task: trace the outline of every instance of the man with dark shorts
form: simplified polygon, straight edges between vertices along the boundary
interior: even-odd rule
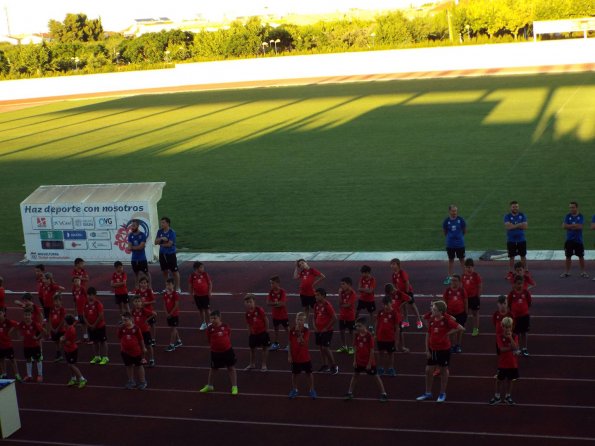
[[[137,219],[133,219],[130,224],[131,231],[128,236],[128,249],[132,252],[131,260],[131,264],[135,277],[135,288],[138,288],[139,277],[141,273],[147,277],[150,287],[151,277],[148,268],[148,264],[145,252],[146,242],[147,238],[145,233],[140,230],[140,221]]]
[[[504,218],[504,225],[507,232],[507,247],[509,262],[509,275],[514,275],[514,264],[515,258],[518,254],[524,267],[526,270],[526,256],[527,250],[525,232],[528,226],[526,215],[519,211],[519,205],[517,201],[510,201],[510,213],[506,214]]]
[[[443,222],[443,230],[446,240],[446,250],[448,257],[448,274],[444,282],[445,286],[450,283],[450,279],[453,273],[455,256],[459,260],[462,270],[464,270],[465,250],[464,236],[466,233],[466,223],[464,219],[458,215],[458,209],[456,205],[452,204],[448,207],[449,215]]]
[[[570,212],[565,216],[563,227],[566,231],[566,241],[564,246],[566,262],[565,263],[565,272],[560,275],[561,278],[566,278],[570,276],[571,260],[572,256],[574,255],[578,257],[581,271],[580,273],[580,277],[585,278],[589,277],[585,270],[584,249],[582,229],[583,229],[584,217],[578,210],[578,203],[575,201],[571,201],[569,205]]]
[[[159,260],[162,273],[165,281],[169,278],[170,271],[175,281],[175,289],[177,292],[181,292],[180,285],[180,277],[177,263],[176,248],[176,232],[170,227],[171,221],[168,217],[162,217],[160,221],[161,228],[157,233],[155,240],[155,245],[159,245]]]

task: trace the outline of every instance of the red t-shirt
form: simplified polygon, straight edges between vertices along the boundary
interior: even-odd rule
[[[443,298],[447,305],[447,312],[452,315],[457,315],[465,312],[465,303],[467,296],[464,289],[461,287],[455,290],[449,287],[446,290],[443,295]]]
[[[85,269],[83,268],[79,268],[81,269],[74,268],[72,272],[72,277],[78,277],[81,279],[81,283],[84,284],[88,279],[88,275]]]
[[[6,307],[5,298],[5,291],[4,287],[0,287],[0,308],[4,308]]]
[[[300,282],[299,291],[300,295],[309,296],[315,296],[315,291],[313,287],[313,284],[317,277],[321,276],[320,272],[313,268],[302,270],[299,273]]]
[[[397,310],[398,311],[400,311],[401,305],[404,303],[410,302],[411,301],[411,297],[406,293],[400,290],[397,290],[397,289],[390,293],[393,300],[393,308]]]
[[[248,325],[250,330],[250,334],[258,334],[262,333],[266,331],[266,313],[262,307],[257,306],[252,310],[246,311],[245,315],[245,319]]]
[[[345,290],[340,289],[339,294],[339,320],[346,321],[354,321],[355,319],[356,312],[355,308],[356,294],[353,289]],[[343,305],[349,305],[349,307],[343,307]]]
[[[50,312],[49,318],[50,324],[52,331],[56,331],[60,325],[64,320],[66,313],[64,307],[57,308],[53,307]],[[60,333],[63,333],[65,329],[63,324],[60,330]]]
[[[163,295],[164,302],[166,310],[171,316],[179,316],[179,304],[177,309],[172,313],[172,310],[177,302],[179,302],[179,295],[177,291],[174,290],[170,292],[166,291]]]
[[[304,327],[301,332],[295,327],[289,331],[289,340],[291,357],[293,363],[305,363],[311,361],[309,350],[309,341],[310,331]]]
[[[374,302],[374,290],[376,286],[376,282],[375,278],[371,276],[366,277],[362,275],[359,280],[359,288],[367,288],[372,290],[372,292],[366,292],[360,291],[359,300],[366,302]]]
[[[104,310],[102,303],[96,299],[92,302],[88,301],[85,305],[83,314],[89,325],[95,324],[95,323]],[[96,329],[101,328],[105,326],[105,318],[99,322],[95,328]]]
[[[28,348],[40,347],[40,340],[35,338],[40,335],[43,331],[41,325],[37,323],[33,322],[31,324],[27,324],[23,321],[19,323],[18,327],[23,338],[23,347]]]
[[[497,310],[493,315],[492,318],[492,323],[494,324],[495,328],[496,336],[498,336],[502,334],[503,330],[501,323],[502,321],[505,317],[509,317],[513,318],[512,312],[508,311],[504,315]],[[514,322],[513,325],[514,327]]]
[[[130,328],[123,326],[118,329],[118,335],[120,342],[121,351],[133,357],[137,357],[141,356],[142,352],[142,345],[143,339],[141,331],[138,326],[133,326]]]
[[[332,325],[328,328],[326,328],[332,319],[335,314],[335,312],[332,306],[329,301],[325,300],[324,301],[316,303],[314,307],[315,317],[314,323],[316,328],[318,332],[325,331],[332,331],[333,327]]]
[[[40,324],[42,323],[43,319],[43,314],[39,306],[33,303],[32,304],[31,310],[32,314],[32,318],[33,322]]]
[[[0,349],[7,349],[12,347],[12,340],[9,334],[10,330],[15,327],[19,327],[19,323],[13,320],[5,319],[0,325]]]
[[[367,367],[369,361],[373,367],[375,364],[375,359],[373,354],[374,342],[373,336],[368,332],[364,334],[357,334],[354,340],[355,354],[355,358],[356,366],[361,367]]]
[[[133,317],[134,323],[143,333],[150,331],[150,327],[148,323],[147,324],[147,319],[152,318],[153,314],[148,308],[144,307],[140,309],[136,308],[130,313]]]
[[[507,299],[510,310],[514,318],[525,316],[529,314],[529,308],[531,305],[532,298],[530,292],[526,290],[523,290],[519,292],[512,290],[509,294]]]
[[[498,357],[498,368],[518,368],[518,359],[513,350],[505,351],[506,352],[500,351],[504,348],[511,348],[512,344],[508,338],[501,334],[497,338],[497,345],[499,350]],[[518,336],[513,334],[513,338],[518,346]]]
[[[65,339],[64,342],[64,352],[73,352],[78,350],[76,328],[72,325],[67,327],[63,335]]]
[[[413,292],[413,288],[410,283],[408,289],[406,285],[409,280],[408,274],[404,270],[400,270],[397,272],[393,272],[392,277],[392,282],[396,289],[401,291],[405,293]]]
[[[209,325],[206,331],[207,336],[210,346],[212,352],[223,352],[227,351],[232,348],[230,336],[231,336],[231,329],[227,324],[223,323],[218,326],[214,326],[213,324]]]
[[[125,272],[117,273],[119,272],[114,272],[112,275],[112,283],[123,283],[123,285],[115,287],[114,288],[114,294],[123,295],[128,293],[127,285],[126,284],[127,280],[127,276]]]
[[[378,313],[377,318],[377,323],[376,332],[377,340],[383,342],[394,342],[396,337],[396,329],[400,323],[400,313],[397,309],[392,309],[389,311],[383,309]]]
[[[208,273],[204,272],[200,273],[196,272],[192,272],[189,278],[189,282],[192,288],[193,295],[198,296],[208,296],[211,280]]]
[[[531,286],[535,286],[536,284],[531,275],[528,271],[523,274],[524,281],[523,279],[523,289],[526,290]],[[513,273],[514,274],[509,274],[507,277],[511,285],[514,285],[514,280],[516,275]]]
[[[40,289],[40,299],[44,307],[49,308],[53,307],[53,298],[60,288],[56,283],[52,283],[45,285],[44,283]]]
[[[479,297],[479,289],[482,282],[481,276],[475,271],[470,274],[465,273],[462,277],[462,282],[465,292],[468,297]]]
[[[72,291],[75,306],[77,314],[82,315],[84,312],[84,308],[87,301],[87,293],[84,287],[79,287],[77,288],[73,286]]]
[[[156,301],[154,294],[151,288],[146,288],[143,290],[139,288],[138,288],[134,290],[134,294],[140,296],[145,307],[149,309],[150,311],[154,311],[154,309],[153,305]]]
[[[428,324],[428,328],[429,338],[428,343],[429,349],[434,351],[443,350],[447,350],[451,347],[451,343],[447,333],[453,329],[457,328],[458,324],[452,316],[448,314],[444,314],[443,317],[438,320],[432,317],[431,313],[424,314],[424,318]]]
[[[281,303],[286,304],[284,305],[280,307],[272,306],[271,307],[272,318],[276,320],[288,320],[288,311],[286,305],[287,301],[286,294],[285,290],[279,288],[277,289],[271,289],[268,294],[267,302],[272,304]]]

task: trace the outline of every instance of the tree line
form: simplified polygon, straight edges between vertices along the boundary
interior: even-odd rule
[[[349,19],[319,22],[311,25],[284,24],[276,27],[264,22],[258,17],[251,17],[245,22],[235,21],[228,27],[213,31],[194,32],[175,30],[144,34],[138,37],[127,37],[121,34],[104,32],[100,19],[90,19],[83,13],[66,15],[64,21],[50,20],[48,25],[50,38],[40,44],[18,45],[0,44],[0,78],[6,79],[70,74],[93,73],[168,67],[175,63],[189,61],[201,61],[285,55],[403,48],[419,46],[451,45],[498,42],[532,38],[532,22],[536,20],[549,20],[595,16],[595,4],[590,0],[460,0],[458,4],[453,4],[424,15],[410,18],[399,10],[378,15],[374,20]]]

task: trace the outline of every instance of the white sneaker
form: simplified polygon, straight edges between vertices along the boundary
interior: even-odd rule
[[[207,324],[204,322],[203,322],[200,327],[200,330],[203,331],[207,329]]]

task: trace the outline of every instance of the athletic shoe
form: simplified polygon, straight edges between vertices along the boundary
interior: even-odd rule
[[[348,347],[346,346],[342,346],[336,350],[336,353],[348,353]]]
[[[261,372],[267,372],[268,370],[267,366],[261,366]]]
[[[107,356],[103,356],[105,357],[102,357],[99,363],[99,365],[107,365],[109,362],[109,358]]]
[[[175,348],[174,344],[169,344],[167,348],[164,350],[167,352],[171,352],[175,351]]]
[[[355,351],[353,347],[348,347],[348,354],[350,355],[354,355],[354,353]]]
[[[284,352],[288,352],[289,350],[288,346],[287,345],[283,347],[278,348],[280,349],[279,350]]]
[[[560,278],[566,278],[570,277],[570,274],[565,272],[565,273],[560,274]]]
[[[298,389],[293,388],[289,393],[289,396],[288,394],[289,399],[295,399],[298,395],[299,394]]]
[[[522,356],[527,357],[529,357],[529,353],[527,349],[528,348],[522,348],[521,351]]]
[[[417,401],[423,401],[428,400],[432,398],[432,394],[430,393],[424,393],[416,398]]]
[[[317,398],[317,394],[315,390],[313,389],[309,391],[309,397],[314,400],[315,399]]]
[[[231,395],[235,395],[234,396],[238,395],[239,391],[237,386],[232,386],[231,391]]]
[[[56,357],[54,361],[56,363],[58,363],[64,361],[64,358],[60,355]]]
[[[243,369],[246,371],[250,371],[256,369],[256,366],[251,364],[247,366]]]
[[[461,346],[457,344],[455,347],[455,353],[462,353],[462,349]]]
[[[444,393],[440,393],[436,401],[436,402],[441,403],[445,401],[446,399],[446,394]]]
[[[181,340],[182,339],[179,339],[175,341],[174,346],[175,348],[179,348],[179,347],[183,346],[183,344]]]
[[[409,349],[405,347],[402,347],[397,350],[397,351],[401,353],[409,353],[410,351]]]
[[[325,365],[323,365],[319,368],[318,372],[320,373],[324,372],[328,372],[330,370],[329,366]]]
[[[43,362],[44,358],[42,353],[39,357],[39,362]]]
[[[393,368],[389,368],[387,371],[386,375],[390,377],[396,377],[397,375],[397,373],[395,369]]]
[[[150,345],[154,347],[155,345],[156,347],[156,341],[155,339],[151,339]]]
[[[349,401],[353,400],[354,397],[352,392],[349,392],[344,395],[344,399],[345,401]]]
[[[479,329],[477,328],[473,328],[472,335],[474,337],[478,336],[479,334]]]
[[[423,322],[420,320],[418,320],[416,324],[418,330],[419,329],[423,329]]]
[[[43,377],[42,375],[38,375],[36,379],[37,384],[38,383],[42,383],[43,381]]]
[[[200,330],[203,331],[207,329],[207,325],[206,322],[203,322],[200,327]]]
[[[382,376],[384,373],[384,368],[380,367],[379,368],[378,366],[377,371],[378,376]]]
[[[77,382],[76,378],[72,378],[68,381],[67,386],[72,387],[70,386],[74,386],[78,383]]]
[[[141,382],[140,382],[137,387],[138,390],[145,390],[147,387],[147,382],[145,381]]]
[[[274,344],[273,342],[269,348],[269,351],[275,351],[279,350],[279,346],[280,347],[278,343],[276,342],[274,342]]]
[[[87,384],[87,380],[85,379],[81,379],[78,384],[78,388],[80,389],[84,388]]]
[[[101,361],[101,357],[99,356],[95,356],[91,359],[90,364],[97,364]]]
[[[23,380],[20,374],[16,373],[18,374],[15,374],[15,380],[18,382],[22,382]]]
[[[498,397],[494,396],[493,398],[489,400],[488,404],[491,405],[493,405],[501,403],[502,401],[501,397],[499,395]]]
[[[444,279],[443,284],[445,285],[449,285],[451,281],[451,277],[449,276],[448,276]]]
[[[207,393],[212,392],[214,391],[214,387],[212,385],[208,385],[208,384],[199,390],[200,393]]]
[[[401,328],[408,328],[410,326],[409,322],[405,321],[404,320],[401,324]]]
[[[127,390],[131,390],[135,388],[136,386],[136,385],[135,381],[131,380],[130,380],[126,383],[125,387]]]
[[[155,361],[156,360],[153,359],[149,360],[149,362],[148,367],[151,368],[155,367]]]
[[[387,393],[382,393],[380,396],[380,402],[388,402],[388,397]]]
[[[330,368],[329,373],[332,375],[337,375],[339,373],[339,369],[337,365],[335,365]]]
[[[589,278],[589,274],[585,272],[581,272],[580,275],[581,278]]]
[[[514,405],[516,404],[512,399],[510,395],[509,395],[505,397],[504,401],[509,405]]]

